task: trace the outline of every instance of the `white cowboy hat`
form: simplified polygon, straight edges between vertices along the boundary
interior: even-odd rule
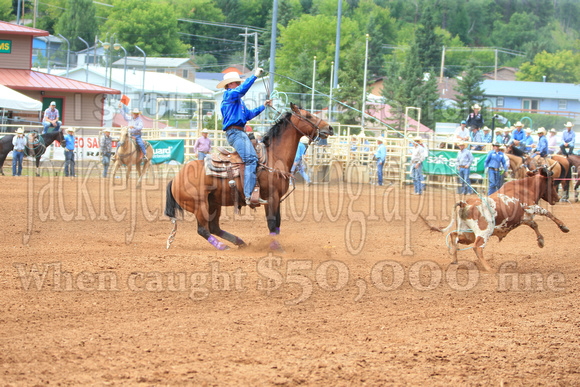
[[[225,74],[224,73],[223,79],[219,84],[218,82],[217,88],[223,88],[230,83],[237,82],[243,82],[243,81],[238,73],[234,71],[235,72],[229,72]]]
[[[506,126],[506,127],[503,128],[503,129],[505,132],[513,130],[511,128]]]
[[[139,108],[134,108],[131,113],[134,114],[141,114],[141,110],[140,112]]]
[[[496,147],[500,147],[500,144],[496,142],[497,143],[493,143],[492,146],[494,147],[498,146]]]
[[[570,122],[568,122],[563,126],[567,127],[567,128],[575,126]]]
[[[507,149],[505,145],[501,145],[499,149],[502,150],[506,150]]]
[[[514,126],[517,127],[523,127],[523,124],[519,121],[517,122],[516,122]]]
[[[309,140],[309,138],[305,136],[303,136],[300,138],[300,142],[304,144],[308,144]]]
[[[205,128],[200,132],[203,133],[209,133],[209,130]]]
[[[481,106],[480,105],[476,103],[476,105],[475,103],[472,107],[472,109],[476,110],[474,109],[481,109]]]
[[[364,138],[365,136],[365,135],[364,131],[361,131],[358,135],[359,138]]]
[[[552,133],[557,133],[557,130],[555,128],[551,128],[550,131]]]
[[[497,133],[503,133],[504,131],[504,129],[500,128],[496,128],[495,131]]]
[[[524,131],[524,132],[529,134],[532,133],[532,129],[528,128],[527,127]]]
[[[484,125],[483,131],[490,131],[491,129],[489,127],[485,126]]]
[[[423,139],[419,136],[417,136],[413,138],[413,141],[422,143]]]
[[[546,129],[544,127],[540,127],[537,131],[538,135],[539,133],[546,134]]]
[[[72,127],[70,127],[65,130],[68,132],[73,132],[74,134],[75,130],[73,127]]]
[[[22,128],[18,128],[16,132],[18,134],[24,134],[24,129]]]
[[[111,130],[107,128],[106,128],[102,130],[104,131],[102,132],[107,133],[111,133]]]
[[[377,140],[377,142],[379,142],[383,143],[384,141],[383,137],[378,137]]]

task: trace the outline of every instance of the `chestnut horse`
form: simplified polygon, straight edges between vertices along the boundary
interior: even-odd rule
[[[562,201],[567,201],[569,198],[569,192],[571,173],[570,163],[566,157],[561,155],[552,155],[552,158],[543,158],[539,156],[531,157],[527,155],[524,163],[530,171],[534,171],[542,166],[546,164],[553,171],[554,177],[554,185],[557,191],[561,182],[562,184],[563,194],[561,198]]]
[[[126,177],[128,183],[132,167],[132,165],[136,165],[137,170],[139,177],[136,187],[140,187],[141,181],[151,163],[153,155],[153,150],[150,144],[146,143],[146,151],[148,160],[143,162],[143,169],[141,169],[141,148],[132,140],[127,127],[123,127],[120,134],[120,138],[118,142],[117,149],[115,156],[116,160],[111,175],[110,175],[112,183],[114,183],[115,176],[117,171],[121,165],[126,165],[127,168]]]
[[[174,226],[166,246],[169,248],[176,231],[176,211],[183,213],[183,209],[196,215],[198,233],[220,251],[230,248],[216,239],[215,235],[240,247],[247,245],[242,239],[221,229],[219,223],[222,206],[245,205],[242,176],[235,178],[235,186],[231,187],[228,180],[206,175],[204,161],[195,160],[188,163],[181,169],[173,180],[168,183],[167,188],[165,215],[172,219]],[[259,165],[257,171],[257,181],[260,187],[260,197],[269,202],[264,206],[270,235],[274,236],[280,233],[280,204],[284,194],[288,191],[290,174],[300,138],[306,135],[311,142],[319,138],[326,138],[333,133],[333,129],[328,123],[291,103],[292,111],[285,114],[276,122],[264,137],[268,163],[264,166]],[[281,248],[275,240],[269,245],[273,249]]]

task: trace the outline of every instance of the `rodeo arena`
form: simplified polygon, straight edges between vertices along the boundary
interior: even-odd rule
[[[580,212],[576,191],[580,158],[573,149],[576,112],[568,112],[561,128],[534,128],[525,110],[517,123],[502,120],[502,110],[486,102],[470,106],[468,117],[431,128],[421,123],[421,109],[409,106],[399,115],[374,90],[365,97],[366,110],[357,126],[336,121],[348,107],[324,94],[297,95],[278,90],[276,69],[230,67],[219,73],[196,73],[192,58],[126,57],[117,62],[107,61],[106,43],[76,54],[76,67],[39,69],[32,67],[37,41],[59,40],[43,30],[0,22],[0,41],[10,41],[10,52],[0,53],[0,154],[3,230],[0,272],[1,306],[0,383],[7,385],[186,385],[576,385],[580,384],[580,258],[573,236],[580,228]]]

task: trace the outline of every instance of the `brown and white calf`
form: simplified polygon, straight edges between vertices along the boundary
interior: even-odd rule
[[[451,229],[454,223],[457,222],[457,229],[450,233],[450,253],[453,257],[453,263],[457,263],[457,244],[474,244],[473,248],[482,265],[487,272],[492,270],[483,257],[483,249],[491,236],[497,236],[500,241],[512,230],[523,224],[527,225],[535,231],[539,247],[544,247],[544,240],[534,219],[535,214],[545,216],[555,222],[563,232],[569,232],[568,228],[550,212],[537,204],[541,198],[553,205],[557,202],[559,198],[553,183],[553,172],[544,166],[535,172],[528,172],[528,177],[518,180],[513,180],[507,183],[498,191],[486,198],[473,197],[456,203],[450,224],[443,229],[430,226],[431,230],[443,232]]]

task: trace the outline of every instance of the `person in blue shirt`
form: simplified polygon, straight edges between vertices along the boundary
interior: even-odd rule
[[[572,129],[573,125],[570,121],[564,126],[568,129],[563,132],[562,137],[562,142],[560,146],[563,155],[568,156],[568,154],[573,154],[575,143],[575,133]]]
[[[525,143],[521,142],[525,139],[525,133],[523,129],[523,124],[518,121],[514,126],[517,128],[512,131],[511,138],[508,143],[508,145],[513,145],[512,148],[513,153],[518,156],[522,156],[525,151]]]
[[[484,166],[488,171],[489,185],[488,196],[492,194],[497,191],[500,187],[500,167],[503,166],[504,170],[507,170],[504,154],[499,150],[500,145],[497,143],[493,143],[493,150],[489,152],[486,158]]]
[[[522,142],[525,146],[524,150],[526,153],[530,153],[532,151],[532,147],[534,143],[533,137],[531,136],[532,130],[531,128],[526,128],[524,132],[525,132],[525,136]]]
[[[545,128],[542,127],[538,129],[537,133],[539,137],[538,142],[538,144],[533,154],[532,153],[532,157],[537,156],[539,155],[540,157],[545,158],[548,154],[548,141],[546,137],[546,132]]]
[[[308,186],[312,183],[308,175],[304,169],[304,163],[303,158],[306,152],[309,140],[307,136],[302,136],[300,140],[295,158],[291,171],[293,175],[297,169],[299,173],[300,173],[307,185]]]
[[[470,168],[474,160],[473,156],[470,150],[466,148],[465,142],[460,142],[458,145],[460,150],[457,155],[456,163],[460,179],[460,186],[458,192],[460,194],[471,194],[470,183]]]
[[[473,130],[471,134],[471,139],[470,137],[471,142],[480,143],[484,142],[483,141],[483,136],[481,132],[477,127],[473,127]],[[470,145],[473,150],[479,151],[483,149],[483,145]]]
[[[65,155],[64,172],[66,177],[76,177],[75,172],[75,167],[74,169],[75,164],[74,155],[75,143],[74,128],[67,128],[67,133],[64,137],[65,141]]]
[[[256,171],[258,160],[256,152],[244,129],[247,122],[258,115],[264,110],[266,106],[271,106],[271,100],[266,100],[264,104],[254,109],[248,109],[242,99],[259,76],[263,73],[263,69],[257,68],[252,76],[243,81],[237,72],[230,72],[225,74],[223,79],[217,86],[217,88],[225,88],[221,105],[221,113],[223,117],[223,129],[226,134],[227,141],[238,153],[244,162],[245,166],[244,179],[244,192],[246,204],[251,205],[251,195],[256,183]],[[256,205],[268,203],[267,201],[259,198]]]
[[[377,141],[378,147],[376,152],[374,156],[377,162],[377,169],[378,185],[381,186],[383,185],[383,169],[386,157],[387,152],[386,151],[386,147],[383,142],[383,138],[378,138]]]
[[[484,126],[483,131],[482,139],[484,143],[492,143],[493,141],[493,140],[490,127]]]
[[[495,137],[495,141],[493,141],[500,144],[504,144],[504,130],[501,128],[496,128],[495,131],[496,136]]]
[[[119,103],[119,107],[123,116],[128,123],[129,133],[135,140],[136,143],[138,144],[142,151],[142,160],[147,161],[148,159],[146,155],[146,148],[141,136],[142,136],[142,130],[144,126],[141,116],[141,112],[138,108],[134,108],[129,116],[127,107],[121,103]]]
[[[14,136],[12,141],[13,147],[13,164],[12,162],[13,170],[13,176],[21,176],[24,153],[27,142],[27,140],[24,135],[24,131],[23,128],[19,128],[16,132],[16,136]]]

